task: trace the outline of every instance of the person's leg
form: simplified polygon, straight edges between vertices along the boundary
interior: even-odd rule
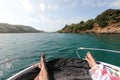
[[[94,59],[92,55],[88,52],[86,56],[86,61],[87,59],[89,66],[92,68],[89,70],[92,78],[92,80],[120,80],[120,77],[113,75],[112,75],[108,72],[107,67],[106,69],[104,65],[104,68],[102,64],[97,65],[97,64]]]
[[[45,57],[44,53],[41,57],[41,63],[39,64],[38,65],[39,68],[41,69],[39,73],[34,80],[49,80],[49,75],[47,71],[45,58]]]
[[[90,52],[87,52],[87,54],[85,58],[88,62],[89,66],[92,67],[96,65],[97,64]]]

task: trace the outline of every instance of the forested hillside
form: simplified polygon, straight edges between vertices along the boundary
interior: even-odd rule
[[[64,28],[58,32],[73,33],[120,33],[120,9],[109,9],[105,11],[99,15],[94,19],[90,19],[86,21],[80,21],[79,23],[75,24],[68,25],[66,24]]]
[[[37,30],[29,26],[19,25],[13,25],[6,23],[0,23],[0,33],[25,33],[38,32],[43,32],[38,30]]]

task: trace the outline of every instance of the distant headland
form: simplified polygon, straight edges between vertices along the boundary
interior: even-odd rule
[[[35,29],[35,28],[29,26],[19,25],[13,25],[6,23],[0,23],[0,33],[36,33],[43,32],[45,31]]]
[[[120,9],[110,9],[106,10],[99,15],[94,19],[90,19],[84,22],[85,21],[80,21],[80,23],[68,25],[66,24],[64,28],[63,29],[58,31],[58,32],[63,33],[120,33]]]

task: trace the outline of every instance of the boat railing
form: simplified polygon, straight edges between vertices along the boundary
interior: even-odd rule
[[[78,51],[81,50],[90,50],[101,51],[105,51],[109,52],[120,53],[120,51],[112,50],[105,49],[97,48],[91,48],[79,47],[76,51],[76,53],[79,59],[80,58],[82,57],[80,56]]]
[[[101,52],[104,52],[102,55],[104,55],[105,52],[109,52],[109,53],[112,52],[112,53],[119,53],[117,54],[117,58],[114,58],[116,60],[112,62],[115,62],[115,63],[108,63],[111,62],[111,60],[106,60],[106,62],[102,61],[101,60],[99,61],[99,60],[97,60],[98,63],[103,64],[105,66],[109,68],[116,71],[116,72],[120,72],[120,63],[119,63],[119,59],[120,59],[120,51],[116,51],[116,50],[100,49],[100,48],[85,48],[85,47],[80,47],[76,50],[76,54],[78,56],[78,58],[83,59],[83,57],[82,57],[83,55],[82,54],[86,54],[86,53],[83,53],[81,51],[85,51],[86,50],[87,53],[88,51],[91,52],[91,51],[95,51],[95,53],[98,56],[97,54],[97,51],[101,51]],[[107,55],[105,55],[106,57],[115,57],[115,56],[107,56]],[[111,59],[111,58],[105,58],[105,59]],[[93,58],[96,60],[96,57]],[[101,56],[101,55],[98,55]],[[114,64],[117,63],[117,64]],[[108,53],[107,53],[108,54]],[[114,55],[114,54],[113,54]],[[84,55],[85,56],[85,55]],[[112,59],[113,59],[113,58]]]

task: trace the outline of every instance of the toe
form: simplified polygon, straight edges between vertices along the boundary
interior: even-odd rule
[[[41,62],[44,62],[45,60],[45,54],[42,54],[41,57]]]

